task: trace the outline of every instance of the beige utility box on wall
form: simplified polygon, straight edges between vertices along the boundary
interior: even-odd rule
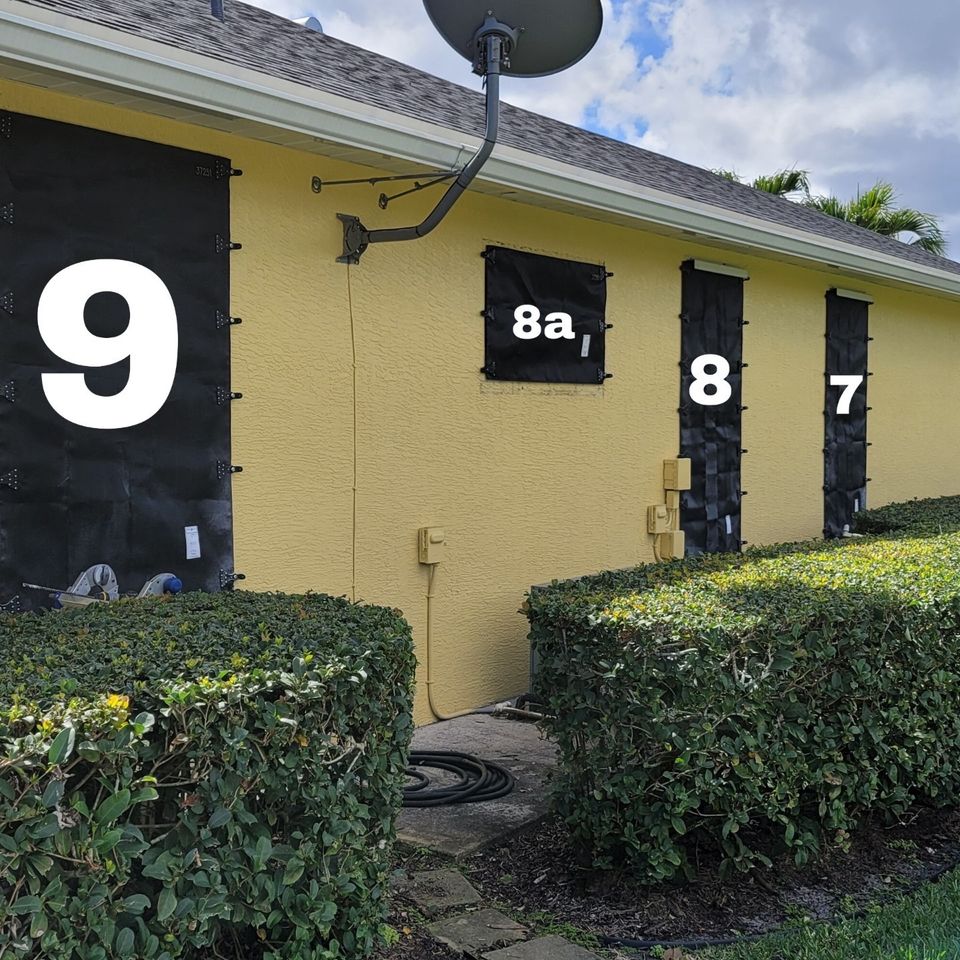
[[[675,458],[663,460],[663,485],[665,490],[672,491],[678,491],[689,490],[691,486],[691,460],[687,458]]]

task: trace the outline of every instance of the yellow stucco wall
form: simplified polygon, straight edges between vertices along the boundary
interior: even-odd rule
[[[744,538],[753,543],[818,536],[822,526],[824,291],[838,284],[872,292],[869,439],[870,502],[960,492],[955,361],[960,330],[957,303],[685,242],[474,194],[467,195],[437,231],[422,241],[373,248],[358,268],[337,265],[342,236],[335,212],[354,211],[373,223],[414,221],[425,203],[408,200],[385,216],[368,186],[311,194],[310,177],[370,176],[367,168],[0,81],[0,107],[226,156],[245,173],[232,183],[233,236],[244,248],[233,256],[233,311],[246,321],[233,331],[233,385],[245,398],[234,406],[233,460],[245,468],[234,480],[236,565],[252,589],[320,590],[401,607],[423,642],[427,573],[417,562],[416,530],[438,524],[447,530],[450,551],[438,574],[433,657],[436,701],[444,712],[473,706],[525,690],[527,665],[525,625],[517,611],[530,584],[653,559],[650,539],[645,533],[645,506],[661,500],[660,460],[677,454],[680,262],[692,256],[734,262],[751,272],[745,295],[743,446]],[[483,247],[487,242],[605,264],[616,274],[608,286],[607,368],[616,375],[602,387],[488,383],[482,376]],[[421,684],[417,720],[430,719]]]

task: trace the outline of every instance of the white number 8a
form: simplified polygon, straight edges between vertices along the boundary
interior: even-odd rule
[[[52,408],[68,421],[88,428],[113,429],[135,426],[153,417],[168,399],[175,378],[178,355],[178,330],[175,306],[166,285],[154,272],[139,264],[126,260],[101,259],[81,262],[61,270],[45,286],[38,303],[38,329],[47,347],[61,359],[80,366],[105,367],[129,358],[130,365],[127,385],[114,396],[99,396],[88,389],[83,373],[44,373],[41,378],[43,391]],[[116,337],[97,337],[88,330],[84,321],[84,308],[93,294],[113,291],[125,299],[129,309],[128,329]]]

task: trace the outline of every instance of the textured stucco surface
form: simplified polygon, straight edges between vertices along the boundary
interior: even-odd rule
[[[0,107],[228,156],[245,174],[232,182],[233,236],[244,248],[233,255],[233,312],[245,321],[233,331],[233,388],[245,394],[234,406],[233,460],[245,468],[234,480],[236,565],[252,589],[321,590],[402,608],[422,645],[428,576],[417,560],[416,529],[427,524],[446,528],[449,553],[437,574],[434,649],[436,703],[449,712],[519,693],[526,687],[527,646],[520,606],[529,584],[652,560],[651,540],[645,533],[645,506],[660,501],[660,460],[677,455],[680,262],[686,258],[725,259],[751,271],[745,287],[744,374],[744,537],[754,543],[819,535],[822,524],[824,293],[832,285],[865,290],[877,298],[871,310],[869,503],[958,492],[958,303],[871,284],[825,270],[803,269],[469,193],[437,231],[423,241],[372,248],[357,268],[334,263],[342,242],[336,211],[357,212],[376,225],[417,220],[431,198],[398,203],[386,214],[376,209],[376,191],[363,186],[313,195],[309,178],[369,175],[367,169],[3,81]],[[609,281],[607,367],[616,376],[601,387],[487,383],[478,371],[483,361],[483,248],[488,242],[605,264],[616,275]],[[429,719],[421,686],[417,717]]]

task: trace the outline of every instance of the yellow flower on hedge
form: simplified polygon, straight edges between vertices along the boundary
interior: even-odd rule
[[[106,699],[106,705],[109,709],[120,710],[125,710],[129,708],[129,697],[125,695],[115,694],[109,694]]]

